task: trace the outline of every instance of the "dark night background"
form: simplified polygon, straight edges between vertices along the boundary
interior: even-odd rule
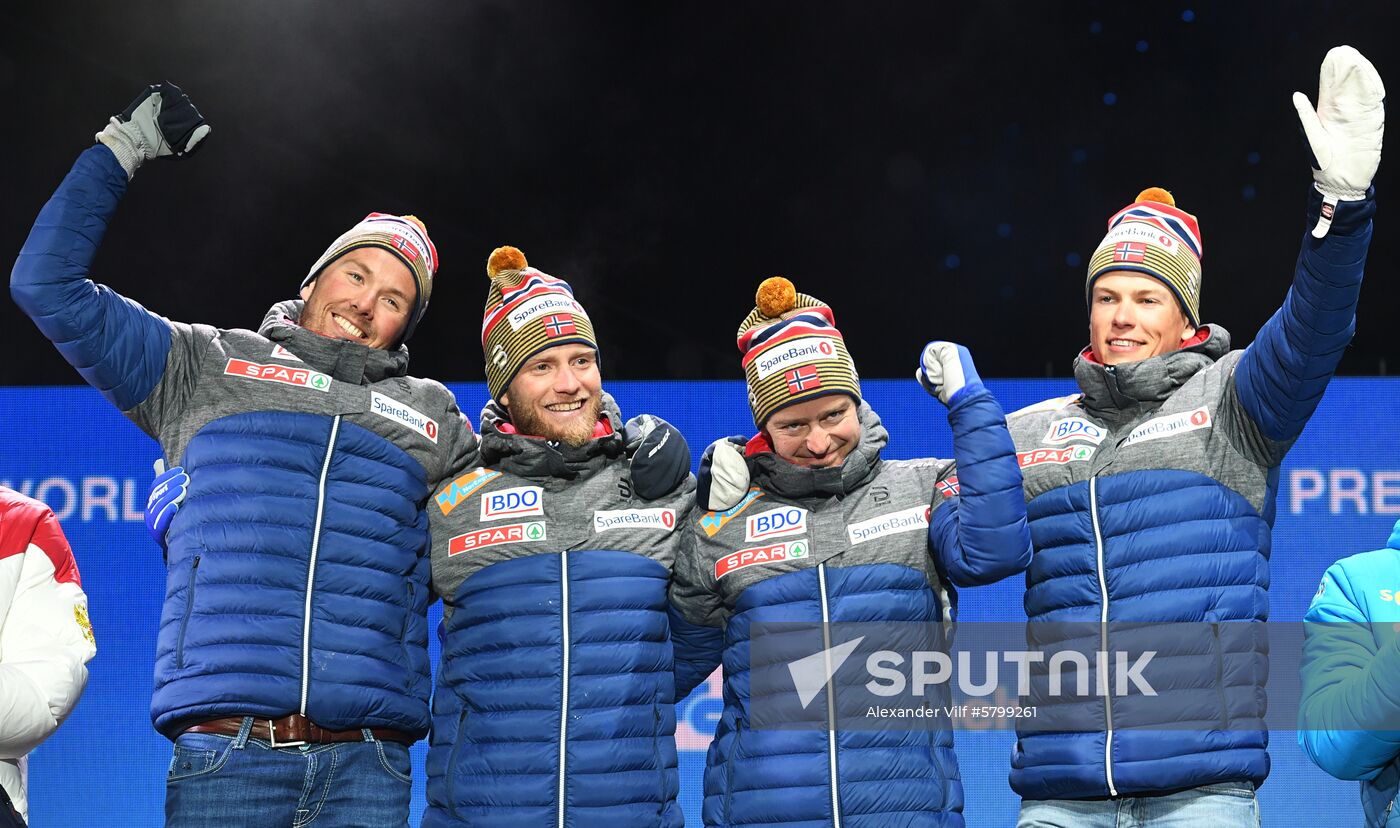
[[[598,329],[608,378],[740,377],[733,335],[761,278],[779,273],[833,306],[863,375],[908,377],[926,339],[964,342],[987,377],[1064,375],[1085,340],[1084,265],[1108,219],[1146,185],[1164,185],[1200,220],[1204,244],[1203,314],[1245,344],[1284,298],[1300,236],[1310,165],[1289,95],[1297,89],[1316,99],[1318,67],[1328,47],[1348,42],[1367,54],[1393,89],[1400,88],[1400,14],[1395,3],[855,3],[229,2],[129,2],[10,7],[0,31],[0,88],[4,88],[0,252],[17,254],[34,216],[93,134],[147,82],[168,77],[184,87],[215,129],[204,149],[188,162],[151,164],[138,173],[103,246],[93,277],[172,319],[254,328],[271,301],[288,297],[329,241],[371,210],[415,213],[425,219],[443,258],[428,317],[411,342],[414,374],[450,381],[482,379],[479,326],[486,289],[483,261],[495,245],[517,244],[538,268],[570,280]],[[1394,329],[1400,154],[1383,161],[1377,183],[1380,205],[1356,335],[1341,372],[1368,375],[1400,369]],[[0,384],[73,384],[81,381],[6,297],[0,304],[5,359]]]

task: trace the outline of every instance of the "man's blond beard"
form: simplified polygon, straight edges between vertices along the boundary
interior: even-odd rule
[[[602,405],[601,398],[594,396],[586,406],[592,416],[583,418],[573,425],[563,429],[555,429],[535,414],[535,408],[531,407],[525,410],[518,410],[518,406],[510,405],[506,408],[518,433],[539,437],[577,447],[582,446],[593,439],[595,427],[601,415]]]

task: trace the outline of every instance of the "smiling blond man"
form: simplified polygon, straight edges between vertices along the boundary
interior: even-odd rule
[[[694,491],[688,447],[678,431],[646,414],[623,423],[617,403],[604,390],[593,324],[568,283],[530,266],[518,248],[502,246],[488,258],[489,289],[481,333],[490,401],[482,413],[481,467],[452,481],[429,507],[434,536],[433,583],[443,602],[442,651],[429,756],[425,828],[478,825],[674,828],[684,822],[678,804],[672,646],[667,627],[666,589]]]

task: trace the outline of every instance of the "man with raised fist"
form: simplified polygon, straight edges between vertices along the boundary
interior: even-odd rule
[[[84,378],[161,446],[165,460],[183,466],[184,503],[167,523],[168,577],[157,648],[152,720],[175,745],[167,782],[167,825],[221,828],[291,824],[315,818],[331,825],[406,825],[410,798],[409,745],[427,734],[430,688],[426,611],[430,597],[427,498],[474,461],[477,441],[445,386],[409,376],[406,342],[426,310],[439,256],[421,220],[372,212],[325,248],[300,283],[300,299],[275,304],[256,331],[169,322],[87,277],[99,242],[132,176],[148,160],[185,158],[202,146],[210,127],[181,89],[165,82],[148,87],[85,150],[39,216],[14,266],[12,297]]]

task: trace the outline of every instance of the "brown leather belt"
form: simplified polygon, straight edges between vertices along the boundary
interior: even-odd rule
[[[301,745],[363,741],[365,736],[360,729],[337,731],[326,730],[300,714],[292,714],[280,719],[274,720],[255,718],[250,731],[250,738],[266,741],[273,747],[288,747]],[[241,732],[244,717],[233,716],[202,722],[186,728],[184,732],[207,733],[236,736]],[[397,742],[412,745],[417,738],[406,732],[385,728],[370,728],[369,732],[376,740]]]

